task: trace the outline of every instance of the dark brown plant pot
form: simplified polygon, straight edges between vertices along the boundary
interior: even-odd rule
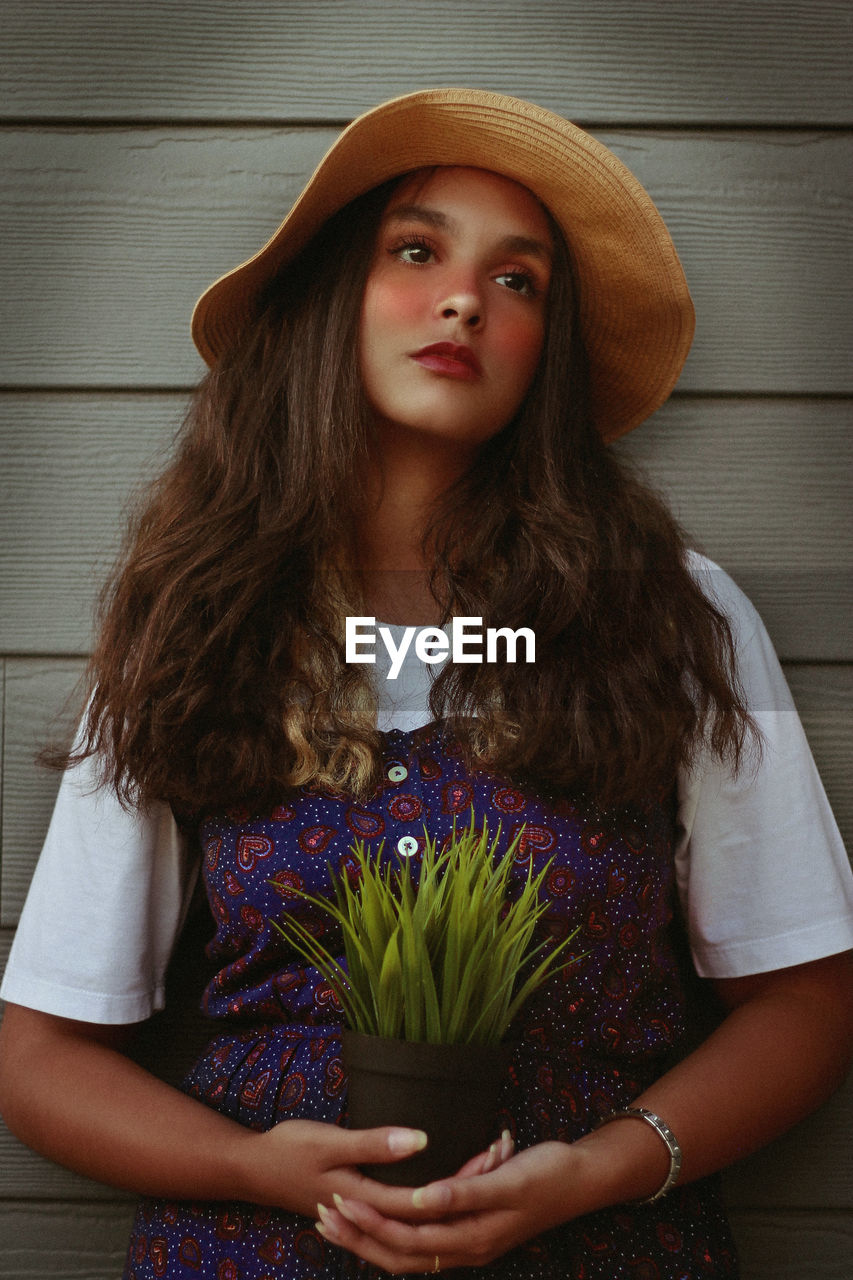
[[[429,1143],[423,1151],[395,1163],[363,1166],[365,1173],[389,1185],[417,1186],[455,1173],[468,1159],[487,1148],[499,1135],[496,1115],[498,1098],[508,1070],[509,1052],[504,1046],[441,1045],[386,1039],[345,1030],[343,1034],[343,1060],[349,1079],[348,1127],[367,1128],[392,1124],[421,1129],[428,1133]]]

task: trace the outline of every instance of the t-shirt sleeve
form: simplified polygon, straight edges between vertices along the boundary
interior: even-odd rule
[[[786,681],[766,631],[754,607],[721,568],[701,557],[693,557],[693,567],[701,586],[731,620],[737,645],[738,672],[750,711],[763,737],[759,753],[753,747],[737,775],[705,751],[679,782],[680,837],[676,852],[677,883],[695,965],[700,976],[719,978],[738,977],[811,961],[853,947],[853,877],[850,865]]]
[[[192,893],[196,870],[188,858],[186,844],[167,804],[153,804],[144,810],[126,811],[111,788],[98,785],[95,763],[87,760],[63,774],[53,815],[19,923],[0,992],[3,999],[59,1016],[96,1023],[116,1024],[140,1021],[163,1006],[165,972]]]

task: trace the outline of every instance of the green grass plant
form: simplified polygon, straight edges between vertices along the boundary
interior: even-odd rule
[[[535,877],[530,862],[525,882],[511,892],[510,875],[523,827],[501,858],[497,856],[501,825],[490,843],[487,823],[477,832],[472,811],[470,826],[460,834],[454,829],[446,848],[440,851],[428,832],[417,887],[409,863],[399,866],[381,862],[382,845],[374,856],[361,839],[351,846],[355,861],[354,875],[332,873],[334,901],[297,891],[304,900],[333,918],[342,930],[346,968],[298,918],[289,914],[273,925],[308,963],[317,968],[335,990],[349,1027],[364,1034],[431,1043],[499,1044],[524,1001],[556,970],[580,957],[564,958],[579,929],[556,944],[536,939],[536,927],[549,904],[539,896],[551,862]]]

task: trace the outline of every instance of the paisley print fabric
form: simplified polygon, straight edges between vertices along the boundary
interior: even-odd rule
[[[269,922],[287,912],[312,915],[296,889],[329,894],[329,867],[345,868],[357,837],[381,846],[384,861],[409,864],[416,878],[426,824],[440,842],[473,813],[495,833],[500,822],[502,850],[524,826],[513,869],[520,878],[550,862],[546,927],[556,939],[580,924],[576,963],[550,980],[522,1012],[512,1031],[512,1052],[497,1129],[509,1126],[520,1149],[546,1139],[573,1141],[589,1131],[601,1117],[631,1101],[685,1051],[685,1000],[678,934],[673,922],[672,797],[660,797],[641,807],[603,812],[582,797],[557,799],[463,767],[446,729],[436,724],[411,732],[392,730],[384,734],[385,781],[366,805],[307,788],[266,814],[233,811],[206,816],[200,826],[206,887],[216,931],[208,950],[217,970],[204,995],[204,1009],[220,1028],[182,1085],[187,1094],[258,1131],[295,1116],[344,1123],[347,1087],[340,1056],[340,1011],[329,984],[292,954]],[[578,1220],[537,1238],[485,1268],[458,1272],[476,1280],[684,1280],[737,1276],[736,1258],[714,1179],[676,1189],[654,1206],[623,1205]],[[139,1205],[123,1279],[323,1280],[379,1274],[324,1241],[308,1218],[241,1203],[175,1203],[146,1199]],[[324,915],[313,913],[318,930],[330,927]]]

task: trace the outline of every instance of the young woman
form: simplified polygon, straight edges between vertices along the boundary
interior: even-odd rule
[[[737,1264],[713,1173],[812,1111],[845,1075],[853,1027],[851,874],[777,663],[755,612],[721,571],[688,550],[670,514],[606,447],[660,405],[676,381],[692,337],[693,311],[674,247],[649,197],[613,154],[566,121],[530,104],[481,91],[410,94],[367,113],[342,134],[267,247],[205,292],[194,313],[194,338],[211,369],[196,395],[175,462],[154,486],[106,599],[89,703],[6,974],[0,1093],[8,1125],[35,1148],[91,1176],[143,1193],[124,1275],[251,1280],[463,1269],[483,1277],[620,1278],[736,1276]],[[542,989],[519,1018],[501,1107],[505,1136],[453,1177],[425,1188],[387,1187],[360,1174],[360,1163],[402,1160],[424,1141],[409,1129],[347,1130],[337,1011],[328,987],[290,953],[269,922],[300,904],[293,888],[329,891],[329,865],[344,866],[354,838],[384,839],[384,858],[417,861],[425,823],[440,840],[472,805],[478,822],[524,832],[518,874],[549,861],[550,929],[583,926],[585,957]],[[163,974],[191,889],[198,849],[215,928],[204,1007],[220,1029],[177,1091],[124,1057],[128,1029],[162,1003]],[[408,628],[446,628],[458,617],[535,634],[535,661],[421,661],[412,645],[395,665],[379,643],[373,665],[346,659],[346,618],[377,619],[400,656]],[[727,1012],[716,1031],[691,1052],[686,1011],[692,975],[684,941]]]

